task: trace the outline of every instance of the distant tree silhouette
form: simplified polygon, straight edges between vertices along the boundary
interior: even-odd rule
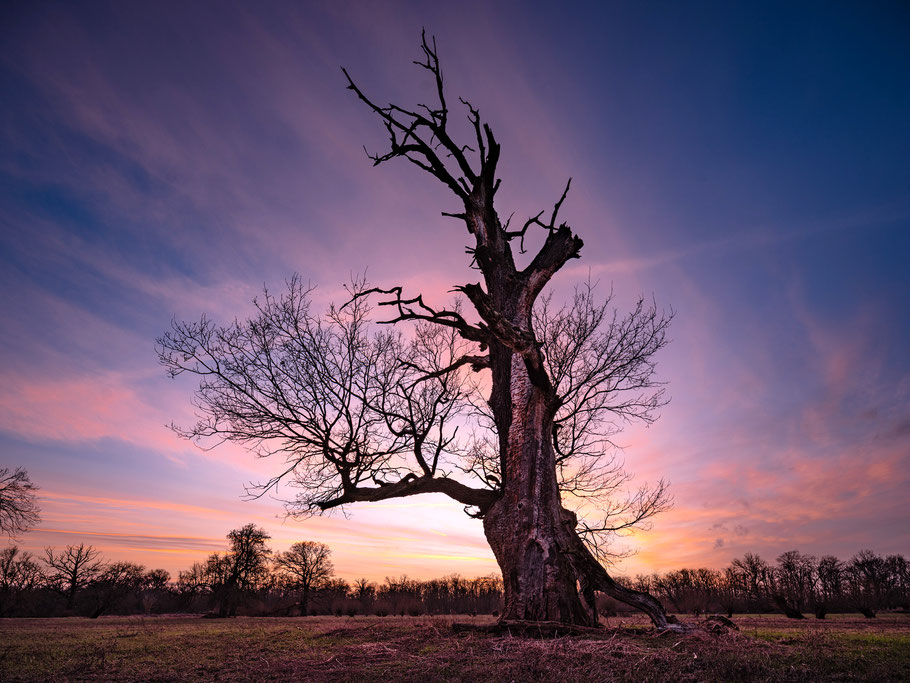
[[[376,585],[368,579],[363,577],[354,581],[352,586],[355,596],[364,603],[371,601],[374,597],[376,592]]]
[[[45,563],[49,566],[48,586],[66,596],[66,608],[71,611],[75,605],[75,598],[78,591],[91,583],[101,572],[103,568],[103,562],[99,560],[100,552],[90,545],[69,545],[57,554],[53,548],[45,548]]]
[[[170,581],[170,574],[167,570],[161,569],[153,569],[146,572],[143,578],[143,587],[150,590],[163,590],[167,589]]]
[[[887,592],[888,580],[888,569],[885,559],[869,549],[858,551],[846,565],[845,571],[849,578],[850,598],[855,608],[868,618],[875,618],[877,610],[884,605]]]
[[[29,552],[21,552],[17,546],[9,546],[0,551],[0,617],[7,616],[21,596],[39,587],[44,581],[44,576],[41,568]]]
[[[518,228],[500,220],[495,204],[500,145],[476,108],[463,100],[472,135],[468,145],[451,137],[450,114],[435,44],[423,38],[421,67],[435,85],[436,102],[414,108],[377,104],[346,74],[350,90],[378,117],[389,136],[389,150],[371,156],[374,165],[401,158],[415,165],[450,189],[459,208],[446,214],[464,223],[471,240],[468,252],[483,281],[454,287],[468,304],[439,308],[397,286],[380,289],[353,282],[348,302],[323,316],[312,310],[308,288],[295,278],[281,298],[266,293],[252,319],[220,328],[204,317],[197,323],[178,323],[158,341],[159,358],[172,376],[187,372],[201,377],[195,400],[203,419],[180,433],[191,439],[237,440],[263,456],[280,455],[286,460],[279,474],[258,489],[260,495],[287,479],[300,491],[288,508],[295,514],[322,512],[350,504],[428,493],[444,493],[480,520],[503,574],[505,591],[504,620],[548,620],[584,625],[595,623],[579,597],[578,582],[645,611],[659,628],[667,628],[667,615],[656,598],[613,581],[602,564],[605,538],[643,524],[669,504],[665,483],[616,499],[627,477],[611,455],[613,438],[624,421],[652,422],[666,398],[654,375],[656,354],[665,344],[670,317],[642,298],[626,316],[614,312],[609,301],[598,301],[590,286],[579,288],[571,305],[558,307],[542,291],[567,261],[579,257],[584,242],[559,217],[570,183],[545,218],[542,210]],[[392,313],[383,323],[415,322],[410,341],[393,332],[370,331],[370,300]],[[455,438],[467,414],[479,425],[471,438]],[[458,472],[476,477],[477,485],[468,485],[455,476]],[[582,505],[600,510],[600,515],[578,515]],[[468,372],[487,373],[484,381],[468,381]],[[540,244],[532,254],[524,256],[532,241]]]
[[[289,550],[276,554],[274,558],[274,563],[279,572],[285,577],[289,585],[300,592],[300,598],[299,605],[302,616],[307,614],[309,599],[312,591],[321,587],[333,574],[334,568],[330,559],[331,551],[329,547],[322,543],[307,541],[294,543]]]
[[[835,605],[842,595],[843,583],[843,563],[833,556],[828,555],[820,558],[816,567],[817,581],[817,597],[816,616],[822,618]]]
[[[217,613],[219,617],[236,616],[238,607],[244,599],[264,581],[268,575],[271,551],[265,543],[271,538],[265,531],[254,524],[250,523],[240,528],[230,531],[227,536],[230,543],[230,549],[224,554],[215,553],[208,558],[203,571],[206,582],[217,603]]]
[[[189,570],[180,571],[174,587],[176,591],[187,603],[191,603],[198,596],[208,589],[206,570],[206,563],[202,562],[195,562]]]
[[[745,597],[748,609],[753,610],[762,609],[768,607],[768,600],[773,588],[773,572],[769,564],[756,554],[746,553],[743,558],[734,559],[731,565],[731,574]]]
[[[137,603],[139,594],[144,585],[146,576],[145,567],[135,563],[122,561],[111,563],[104,567],[90,585],[92,594],[94,598],[94,607],[90,614],[91,618],[97,618],[110,611],[129,596],[133,596]]]
[[[0,534],[6,534],[9,538],[14,538],[30,529],[40,522],[40,510],[38,506],[36,492],[38,488],[31,481],[26,470],[20,467],[13,469],[5,468],[0,468]]]
[[[901,555],[888,555],[885,559],[885,573],[887,577],[887,589],[884,599],[885,607],[890,608],[900,607],[905,611],[910,611],[910,563]]]
[[[172,585],[165,570],[146,571],[129,561],[101,564],[93,547],[71,546],[55,558],[76,558],[79,562],[57,562],[65,568],[47,572],[29,555],[12,546],[0,551],[0,616],[60,616],[74,613],[74,603],[82,615],[95,616],[105,613],[169,612],[184,611],[198,613],[214,607],[214,615],[234,613],[242,605],[247,615],[274,615],[288,610],[289,589],[298,604],[300,586],[278,561],[269,562],[262,529],[249,525],[233,531],[231,548],[183,571]],[[800,607],[811,606],[819,619],[830,613],[860,612],[872,619],[880,610],[899,610],[901,614],[910,613],[910,564],[901,554],[882,556],[865,549],[845,563],[829,555],[816,560],[793,549],[780,555],[773,566],[751,552],[722,569],[686,568],[621,580],[630,589],[655,594],[678,612],[704,616],[711,614],[778,611],[799,613]],[[312,614],[356,615],[497,614],[503,606],[504,588],[500,575],[470,578],[454,574],[424,581],[403,576],[387,578],[378,586],[365,577],[351,583],[331,576],[311,583],[307,611]],[[602,594],[597,599],[599,612],[611,617],[629,608]],[[324,570],[328,555],[318,543],[303,545]],[[279,553],[275,559],[292,557],[294,569],[300,572],[302,552],[297,543],[286,553]],[[74,563],[80,565],[75,601],[68,590]],[[245,565],[249,570],[243,579],[238,568]],[[246,563],[237,560],[243,556],[258,558]]]
[[[795,550],[791,550],[784,553],[777,558],[777,566],[774,573],[776,584],[774,599],[788,617],[800,619],[804,618],[802,613],[811,601],[814,594],[817,575],[816,569],[817,563],[816,558],[810,555],[804,555]]]
[[[150,613],[160,605],[168,595],[170,587],[170,574],[167,570],[161,569],[153,569],[146,572],[143,577],[141,587],[141,603],[143,608],[146,613]]]

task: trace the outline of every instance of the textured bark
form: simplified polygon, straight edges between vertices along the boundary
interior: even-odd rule
[[[562,507],[555,472],[555,460],[550,438],[553,408],[542,391],[531,383],[520,356],[514,354],[510,369],[510,390],[506,395],[511,409],[505,449],[504,469],[506,484],[501,498],[489,508],[484,518],[484,530],[502,572],[505,602],[501,620],[550,621],[587,626],[596,625],[596,616],[584,609],[577,585],[589,591],[597,590],[646,613],[658,629],[680,629],[676,619],[667,615],[661,603],[649,594],[626,588],[615,582],[586,546],[576,532],[577,515]]]
[[[517,271],[508,239],[484,187],[477,186],[466,202],[465,221],[477,240],[476,260],[485,280],[486,292],[477,284],[458,288],[470,299],[491,333],[489,360],[493,383],[489,403],[499,433],[502,480],[501,497],[484,511],[484,530],[503,575],[505,604],[501,620],[554,621],[585,626],[595,625],[596,616],[584,608],[579,593],[579,584],[587,591],[599,590],[647,613],[657,628],[668,628],[669,621],[661,604],[650,595],[622,587],[615,582],[585,546],[575,529],[577,516],[561,507],[552,437],[553,420],[560,404],[544,367],[543,357],[533,332],[532,311],[539,292],[568,259],[577,257],[583,243],[565,225],[555,228],[555,214],[566,194],[557,204],[545,243],[525,271]]]
[[[569,624],[590,625],[594,622],[582,605],[578,592],[575,572],[565,550],[562,510],[555,473],[555,461],[550,439],[552,411],[540,389],[532,385],[520,356],[513,355],[509,399],[512,407],[505,454],[505,486],[502,497],[488,510],[484,518],[484,531],[501,569],[504,583],[505,601],[502,620],[556,621]]]

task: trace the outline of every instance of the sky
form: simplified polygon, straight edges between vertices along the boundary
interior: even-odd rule
[[[385,131],[345,86],[342,65],[374,99],[412,105],[432,97],[432,84],[415,65],[422,26],[436,38],[448,93],[469,98],[502,142],[500,215],[522,219],[552,206],[570,176],[574,181],[562,214],[586,245],[552,283],[558,297],[588,278],[614,289],[621,306],[643,293],[676,314],[657,372],[672,399],[651,427],[630,426],[619,439],[626,465],[640,483],[669,479],[676,506],[626,543],[637,552],[614,568],[620,575],[697,566],[721,567],[748,551],[770,559],[789,549],[847,558],[862,549],[910,554],[910,92],[910,11],[906,3],[548,2],[121,2],[61,3],[12,0],[0,12],[0,467],[25,467],[40,490],[43,522],[17,542],[26,551],[86,542],[112,560],[128,559],[175,572],[226,546],[225,533],[250,521],[267,528],[278,551],[301,539],[328,542],[341,577],[486,575],[497,570],[478,521],[465,517],[460,505],[436,496],[353,506],[346,515],[284,520],[279,501],[242,501],[244,483],[272,476],[280,465],[228,445],[203,452],[165,427],[192,420],[192,380],[169,380],[157,362],[153,341],[176,320],[244,318],[264,284],[277,289],[295,272],[316,285],[320,304],[339,298],[351,275],[365,272],[375,285],[401,284],[443,304],[452,286],[477,280],[463,249],[468,239],[463,227],[439,213],[458,209],[446,188],[404,161],[373,168],[363,150],[383,151]]]

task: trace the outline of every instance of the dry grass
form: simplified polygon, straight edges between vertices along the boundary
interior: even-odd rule
[[[741,630],[715,635],[699,628],[685,635],[656,635],[639,619],[612,619],[601,634],[538,640],[473,632],[454,633],[453,622],[492,623],[485,617],[329,617],[211,620],[182,616],[156,617],[111,617],[98,619],[0,620],[0,680],[114,681],[249,680],[439,681],[480,680],[612,681],[865,680],[910,680],[910,616],[885,615],[875,620],[839,616],[823,621],[794,622],[774,615],[736,618]]]

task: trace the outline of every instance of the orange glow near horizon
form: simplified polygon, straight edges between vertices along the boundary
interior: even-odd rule
[[[638,3],[526,4],[494,3],[356,3],[337,1],[232,6],[127,4],[11,3],[0,56],[0,321],[0,467],[25,467],[39,490],[43,523],[12,542],[40,557],[45,547],[89,542],[109,560],[130,560],[176,573],[227,547],[226,533],[251,521],[267,530],[276,551],[302,539],[327,543],[341,578],[477,576],[499,571],[479,522],[441,494],[360,505],[324,517],[285,518],[283,502],[297,492],[285,483],[257,500],[244,500],[245,488],[281,472],[281,457],[257,458],[233,442],[204,451],[167,428],[195,424],[193,377],[167,378],[156,357],[155,340],[173,321],[247,319],[264,286],[277,293],[295,273],[314,286],[313,311],[341,300],[352,274],[442,308],[458,295],[452,288],[481,279],[464,247],[473,239],[462,224],[440,214],[461,209],[450,189],[401,159],[375,167],[362,151],[382,153],[389,142],[381,125],[346,87],[340,64],[380,101],[429,102],[433,86],[413,64],[422,25],[436,32],[457,138],[475,139],[458,95],[476,105],[502,145],[496,211],[515,228],[542,209],[546,218],[570,176],[573,184],[559,215],[585,244],[547,286],[555,305],[571,300],[574,285],[590,280],[624,312],[640,294],[675,315],[655,370],[671,398],[654,425],[625,424],[616,441],[635,488],[666,478],[676,506],[616,546],[635,552],[612,569],[625,576],[689,566],[719,568],[750,551],[770,560],[789,550],[848,558],[861,549],[910,554],[910,268],[910,180],[910,68],[904,22],[883,7],[838,5],[821,14],[795,8],[793,21],[781,21],[762,3],[722,3],[702,13],[676,2],[657,13]],[[532,225],[516,262],[523,269],[549,233]]]

